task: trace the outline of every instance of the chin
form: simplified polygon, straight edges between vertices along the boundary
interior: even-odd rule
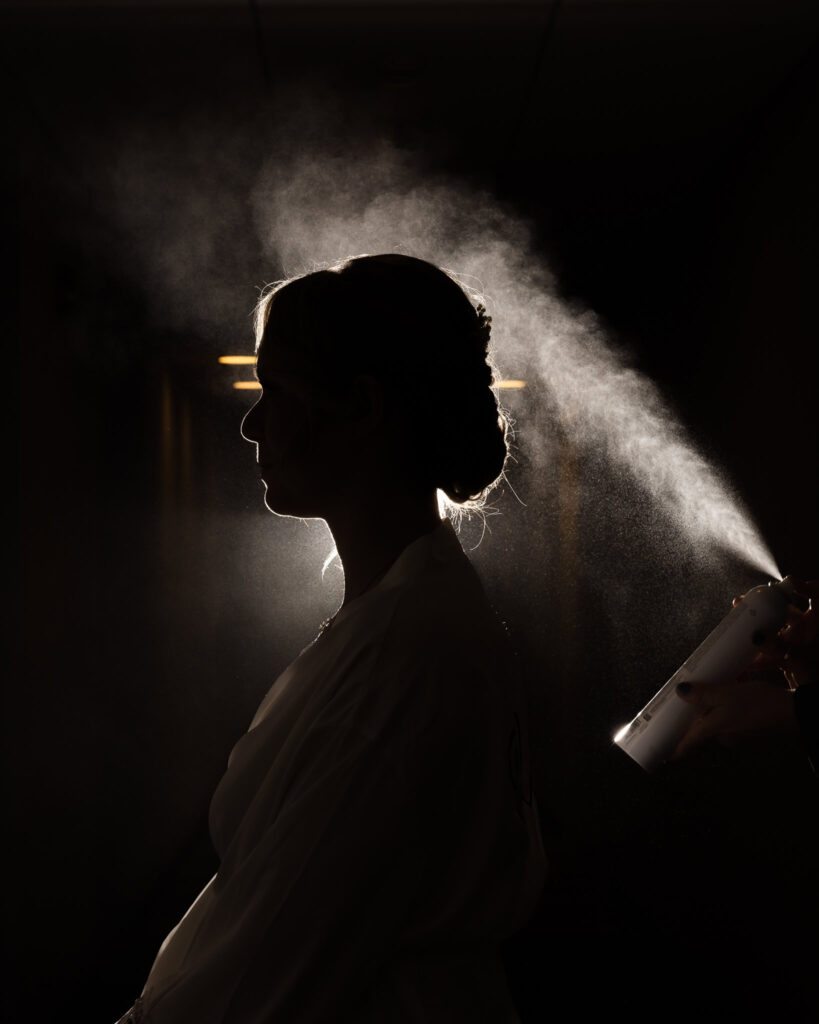
[[[303,519],[324,518],[310,503],[298,499],[295,495],[284,493],[273,488],[265,482],[266,491],[264,501],[266,508],[276,516]]]

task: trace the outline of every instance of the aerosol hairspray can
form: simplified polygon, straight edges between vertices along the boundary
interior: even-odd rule
[[[698,711],[677,695],[676,688],[680,682],[720,682],[733,680],[751,663],[758,651],[756,644],[773,637],[786,622],[788,607],[794,592],[789,582],[781,581],[759,586],[749,591],[709,635],[630,723],[615,735],[614,742],[647,771],[651,771],[668,758],[696,717]]]

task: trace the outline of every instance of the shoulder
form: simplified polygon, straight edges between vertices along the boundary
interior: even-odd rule
[[[382,734],[385,727],[407,734],[414,729],[422,731],[444,721],[452,728],[469,728],[468,722],[490,718],[509,703],[512,677],[510,647],[502,621],[491,606],[474,569],[451,528],[447,527],[408,550],[387,580],[339,621],[319,642],[322,666],[332,666],[334,704],[356,709],[350,721],[369,734]]]
[[[373,663],[378,685],[389,686],[391,697],[402,702],[422,719],[445,723],[457,731],[474,726],[476,720],[490,717],[509,696],[511,669],[511,648],[501,619],[491,606],[468,558],[459,548],[454,556],[441,563],[429,565],[426,571],[406,580],[394,593],[389,615],[379,639],[377,660]]]
[[[429,661],[436,658],[461,663],[484,664],[488,656],[505,655],[507,648],[506,632],[500,618],[490,604],[477,574],[448,523],[427,553],[427,557],[397,582],[393,592],[391,614],[382,638],[386,650],[398,652],[409,649],[411,658]]]

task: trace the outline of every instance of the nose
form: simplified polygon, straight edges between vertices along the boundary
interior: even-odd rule
[[[252,443],[260,443],[262,439],[261,432],[261,396],[259,399],[244,416],[241,424],[240,431],[243,438]]]

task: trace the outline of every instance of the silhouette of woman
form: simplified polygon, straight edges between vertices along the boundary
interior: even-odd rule
[[[438,511],[437,490],[459,505],[478,505],[504,471],[507,422],[498,409],[487,359],[490,321],[449,274],[423,260],[397,255],[364,256],[272,286],[257,305],[257,372],[263,393],[242,424],[243,435],[255,444],[268,507],[278,515],[326,519],[346,575],[344,603],[311,644],[274,684],[233,752],[211,803],[210,829],[221,867],[161,947],[141,997],[121,1020],[157,1024],[272,1024],[276,1022],[509,1022],[518,1020],[499,959],[499,942],[524,924],[543,885],[544,859],[528,775],[523,700],[508,658],[508,641],[450,524]]]

